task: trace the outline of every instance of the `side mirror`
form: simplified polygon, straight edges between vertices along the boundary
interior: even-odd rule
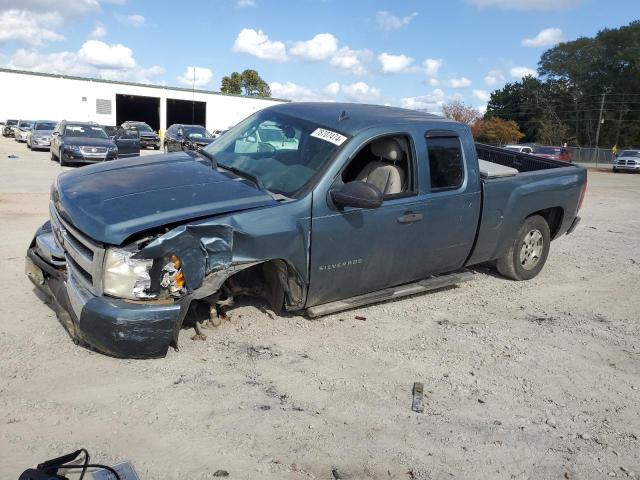
[[[336,206],[372,209],[380,207],[383,201],[383,193],[375,186],[369,183],[358,181],[353,181],[345,184],[340,188],[330,192],[331,199]]]

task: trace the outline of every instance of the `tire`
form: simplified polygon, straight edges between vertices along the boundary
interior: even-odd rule
[[[538,275],[544,266],[546,262],[550,248],[550,232],[549,227],[545,219],[537,214],[527,218],[519,230],[517,236],[505,255],[496,261],[496,266],[499,273],[508,278],[519,281],[532,279]]]
[[[617,173],[618,171],[618,169],[614,167],[612,170],[613,170],[613,173]]]
[[[156,149],[156,151],[160,149],[160,145],[154,145],[155,146],[153,147],[155,151]]]

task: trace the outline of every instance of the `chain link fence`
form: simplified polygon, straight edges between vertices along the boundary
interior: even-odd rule
[[[588,167],[601,167],[605,168],[611,166],[615,155],[611,149],[597,148],[567,147],[571,154],[572,162]],[[618,152],[622,151],[618,148]]]

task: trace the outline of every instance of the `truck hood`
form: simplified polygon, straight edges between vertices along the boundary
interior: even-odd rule
[[[82,232],[96,241],[119,246],[130,236],[153,228],[199,218],[276,204],[269,194],[258,189],[251,184],[230,173],[212,168],[212,164],[193,153],[177,152],[169,154],[138,157],[107,162],[84,167],[61,174],[58,178],[52,192],[52,200],[60,215]]]

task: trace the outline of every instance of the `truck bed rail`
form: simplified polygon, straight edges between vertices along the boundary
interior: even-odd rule
[[[476,143],[476,150],[479,159],[516,169],[520,172],[527,172],[557,168],[570,166],[571,164],[564,162],[545,158],[534,155],[511,151],[501,148],[479,143]]]

